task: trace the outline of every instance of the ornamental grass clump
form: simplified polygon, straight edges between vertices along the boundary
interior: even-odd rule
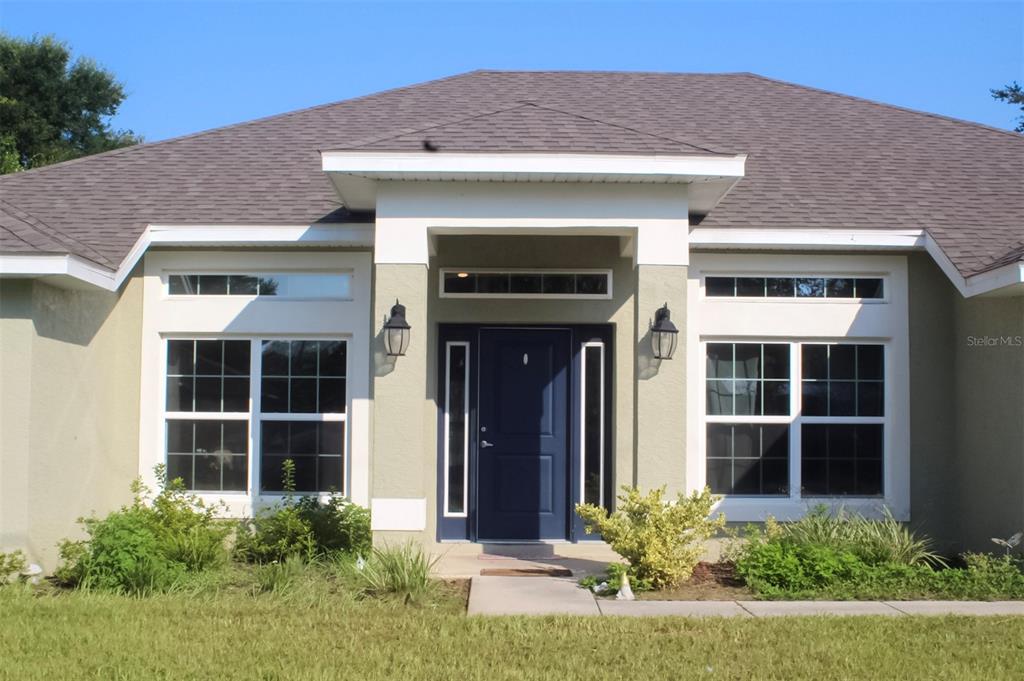
[[[655,589],[671,587],[690,577],[705,548],[705,542],[724,526],[725,516],[709,517],[716,499],[707,488],[688,496],[682,493],[672,502],[665,501],[666,487],[655,489],[644,495],[637,488],[624,486],[615,511],[610,514],[605,508],[591,504],[578,504],[575,511],[584,521],[586,534],[599,533],[612,549],[630,564],[630,576],[649,583]]]
[[[438,559],[430,556],[418,545],[409,543],[396,546],[385,546],[381,548],[374,548],[368,559],[348,564],[346,569],[354,580],[361,595],[372,597],[387,597],[396,598],[407,604],[422,604],[433,592],[436,583],[431,580],[430,574]]]

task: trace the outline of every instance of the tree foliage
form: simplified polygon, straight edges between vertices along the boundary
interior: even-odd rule
[[[142,140],[131,131],[111,129],[109,121],[126,97],[122,84],[112,74],[84,56],[72,63],[69,46],[51,36],[22,39],[0,33],[0,174],[42,166],[138,143]]]
[[[1022,112],[1024,112],[1024,87],[1015,81],[1003,88],[992,89],[991,93],[994,98],[1012,105],[1020,106]],[[1015,131],[1024,133],[1024,113],[1016,118],[1018,122]]]

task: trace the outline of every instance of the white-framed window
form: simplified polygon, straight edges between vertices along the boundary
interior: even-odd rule
[[[708,274],[703,277],[702,286],[705,297],[728,299],[767,299],[777,302],[788,300],[804,302],[820,301],[885,302],[885,278],[881,276],[855,275],[843,276],[810,274],[798,276],[751,274]]]
[[[139,474],[148,485],[155,486],[154,466],[163,463],[205,499],[225,503],[228,516],[246,516],[281,493],[281,462],[294,460],[297,493],[341,492],[360,505],[369,506],[370,368],[372,254],[364,251],[299,250],[169,251],[147,252],[143,265],[143,294]],[[294,280],[323,281],[322,276],[343,277],[348,293],[326,297],[292,288],[290,297],[252,294],[233,288],[233,277],[261,276],[265,273],[285,273]],[[203,293],[200,279],[194,295],[169,294],[173,275],[226,275],[228,294]]]
[[[759,521],[770,515],[783,519],[799,518],[819,502],[871,514],[887,506],[898,519],[909,519],[910,471],[908,285],[905,255],[833,255],[794,253],[697,253],[692,254],[688,277],[685,359],[688,367],[686,476],[688,489],[697,490],[707,485],[723,496],[717,507],[732,521]],[[774,295],[768,287],[771,280],[792,280],[794,295],[789,297],[789,284],[778,284],[788,295]],[[723,295],[708,295],[708,281],[724,277]],[[820,281],[802,297],[795,288],[800,281]],[[843,282],[841,295],[830,295],[829,281]]]
[[[258,406],[259,478],[260,492],[283,492],[284,460],[293,460],[295,467],[295,491],[302,493],[339,492],[345,490],[347,342],[341,339],[274,339],[259,341],[260,359],[259,377],[261,390],[254,401]]]
[[[532,299],[610,299],[612,295],[612,271],[607,269],[558,270],[546,269],[516,270],[485,268],[441,268],[439,288],[441,298],[509,298]]]
[[[332,299],[345,300],[351,297],[352,274],[335,272],[245,273],[168,273],[167,296],[242,296],[272,299]]]
[[[470,343],[465,341],[448,341],[446,345],[445,401],[444,408],[444,464],[445,476],[443,488],[445,517],[466,517],[468,508],[468,483],[470,380]]]
[[[580,380],[581,410],[581,461],[580,498],[583,503],[604,506],[605,502],[605,351],[605,344],[599,340],[582,343]]]
[[[885,454],[885,345],[875,343],[743,342],[706,342],[705,452],[707,484],[715,494],[742,496],[777,496],[798,499],[829,497],[882,498]]]
[[[299,339],[167,338],[165,379],[166,461],[169,478],[182,478],[187,489],[199,492],[249,493],[251,483],[262,493],[283,492],[283,462],[289,458],[295,463],[295,491],[299,493],[341,492],[346,489],[346,468],[347,342],[342,339]]]

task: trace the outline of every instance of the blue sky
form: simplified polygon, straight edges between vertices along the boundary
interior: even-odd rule
[[[69,42],[77,54],[91,56],[117,74],[130,94],[113,124],[139,132],[151,141],[479,68],[686,71],[704,72],[745,71],[1011,129],[1014,109],[991,99],[989,89],[1024,77],[1024,1],[995,3],[862,2],[858,3],[682,2],[447,3],[343,2],[158,3],[20,2],[0,1],[0,28],[19,37],[51,33]]]

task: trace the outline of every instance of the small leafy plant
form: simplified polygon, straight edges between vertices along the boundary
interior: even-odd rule
[[[0,587],[1,587],[17,577],[27,566],[27,562],[22,551],[16,550],[10,553],[0,552]]]
[[[307,561],[319,556],[326,556],[336,552],[364,553],[369,551],[372,541],[369,511],[335,494],[325,501],[317,496],[294,497],[294,462],[288,458],[283,464],[283,484],[285,495],[280,503],[257,514],[255,518],[240,521],[236,537],[235,554],[240,560],[257,563],[281,563],[293,555]]]
[[[709,518],[715,499],[708,488],[687,496],[681,492],[675,502],[665,502],[666,487],[655,489],[644,495],[636,488],[623,486],[616,510],[610,514],[605,508],[590,504],[578,504],[575,511],[584,520],[586,534],[599,533],[612,549],[629,563],[631,579],[649,582],[652,588],[664,588],[673,586],[690,577],[704,550],[704,543],[726,523],[724,516]]]
[[[603,576],[589,575],[578,581],[581,587],[594,591],[600,595],[612,596],[618,593],[622,586],[624,576],[629,574],[630,586],[633,592],[638,593],[653,590],[651,582],[635,575],[630,572],[630,567],[621,563],[609,563]],[[601,585],[605,585],[603,589],[598,591]]]

